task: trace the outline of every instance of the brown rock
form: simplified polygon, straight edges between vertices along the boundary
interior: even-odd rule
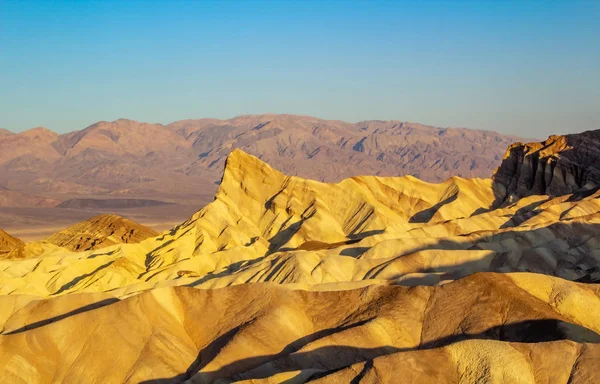
[[[159,234],[155,231],[143,226],[128,219],[115,215],[107,214],[103,214],[74,225],[63,230],[47,238],[45,241],[54,245],[65,248],[72,251],[85,251],[104,247],[115,244],[126,243],[136,243]]]
[[[25,243],[19,239],[12,236],[0,229],[0,255],[4,254],[23,247]]]
[[[511,145],[508,149],[501,165],[495,173],[494,180],[505,187],[507,201],[513,201],[519,198],[531,195],[543,195],[558,196],[572,193],[587,186],[592,187],[600,185],[600,130],[562,136],[550,136],[546,141],[526,144],[518,143]]]

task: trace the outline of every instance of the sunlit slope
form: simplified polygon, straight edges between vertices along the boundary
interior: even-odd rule
[[[97,249],[117,244],[136,243],[159,234],[155,231],[140,224],[114,214],[101,214],[64,229],[41,241],[34,241],[25,243],[0,230],[0,259],[12,260],[19,259],[28,259],[40,257],[47,257],[53,254],[64,254],[70,251],[77,252]]]
[[[435,185],[410,177],[356,177],[332,184],[286,176],[258,159],[236,149],[229,155],[217,196],[184,223],[155,237],[116,216],[98,216],[39,242],[18,245],[0,258],[0,382],[121,382],[210,383],[390,382],[539,383],[597,383],[597,362],[600,357],[600,286],[591,283],[600,281],[600,192],[592,176],[573,177],[592,165],[571,166],[580,156],[571,152],[560,161],[561,149],[572,151],[577,147],[556,146],[558,153],[535,152],[555,148],[528,144],[525,151],[510,149],[505,162],[522,165],[516,168],[504,164],[493,179],[450,179]],[[539,162],[556,161],[557,176],[542,195],[522,187],[549,180],[539,176]],[[554,193],[560,180],[579,180],[568,185],[568,194]]]
[[[504,191],[490,180],[452,178],[440,184],[430,184],[411,177],[383,178],[369,176],[350,178],[335,185],[286,176],[254,157],[237,150],[229,156],[219,191],[214,201],[199,211],[186,222],[158,236],[146,239],[137,244],[119,244],[84,252],[72,253],[62,248],[45,244],[48,249],[36,248],[26,260],[0,260],[0,294],[26,294],[42,296],[75,292],[111,292],[119,297],[158,286],[191,285],[202,287],[220,287],[251,282],[293,283],[308,288],[317,284],[349,283],[353,286],[372,283],[431,284],[454,279],[479,271],[528,271],[558,276],[572,280],[593,281],[599,278],[600,202],[596,188],[588,187],[573,194],[557,197],[535,195],[522,198],[515,203],[497,208],[495,204]]]
[[[366,363],[365,382],[373,382],[376,374],[394,383],[392,372],[417,381],[427,378],[439,382],[519,382],[527,383],[544,382],[585,382],[595,375],[595,360],[600,357],[600,320],[596,315],[600,310],[598,286],[575,283],[547,276],[527,274],[486,274],[473,275],[442,286],[403,287],[378,285],[352,290],[320,292],[291,289],[285,285],[265,284],[240,285],[216,290],[205,290],[181,287],[156,289],[117,302],[98,294],[71,295],[27,303],[6,319],[0,339],[0,376],[3,382],[79,382],[136,383],[154,379],[211,383],[221,379],[225,382],[248,380],[305,382],[312,379],[329,382],[348,382],[360,376]]]
[[[148,238],[158,235],[156,231],[122,217],[112,214],[103,214],[91,218],[82,222],[69,227],[47,238],[45,241],[54,245],[65,248],[71,251],[81,251],[97,249],[116,244],[127,243],[137,243]]]

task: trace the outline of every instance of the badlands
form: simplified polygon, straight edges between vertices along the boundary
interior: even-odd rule
[[[541,143],[511,144],[500,166],[489,179],[452,177],[434,185],[411,176],[395,177],[361,176],[330,184],[286,175],[239,149],[229,152],[215,199],[183,223],[160,234],[116,215],[100,216],[39,241],[25,243],[0,231],[0,382],[15,383],[214,383],[364,383],[389,382],[482,383],[600,383],[600,284],[600,161],[600,130],[575,135],[553,136]]]

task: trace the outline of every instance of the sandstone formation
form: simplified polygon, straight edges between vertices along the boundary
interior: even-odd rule
[[[567,282],[556,278],[529,274],[501,275],[487,273],[474,275],[443,286],[427,287],[375,286],[352,290],[313,292],[269,284],[242,285],[216,290],[205,290],[181,287],[157,289],[119,301],[96,294],[78,295],[70,303],[65,296],[39,301],[14,300],[5,307],[20,308],[6,317],[0,343],[0,372],[5,382],[40,382],[50,378],[60,382],[86,382],[135,383],[151,381],[204,383],[223,382],[351,382],[357,378],[367,382],[427,381],[436,382],[508,382],[514,383],[563,382],[585,383],[598,377],[595,362],[600,356],[600,325],[592,310],[600,310],[599,292],[597,287]]]
[[[7,382],[62,382],[265,383],[336,382],[587,383],[600,381],[595,363],[600,357],[600,289],[594,282],[600,281],[600,196],[590,163],[578,189],[566,177],[553,179],[542,192],[530,188],[521,195],[511,188],[537,179],[524,165],[511,174],[513,148],[492,179],[452,177],[440,183],[430,183],[411,177],[356,176],[331,184],[287,175],[239,149],[229,153],[215,200],[173,229],[135,243],[97,243],[101,248],[73,252],[73,242],[66,241],[30,243],[20,259],[0,259],[0,380]],[[561,171],[591,156],[592,148],[578,145],[552,148],[552,157]],[[85,234],[106,226],[109,217],[81,224]],[[526,144],[523,148],[543,148],[545,144]],[[73,240],[82,229],[68,231]]]
[[[45,241],[60,247],[65,248],[71,251],[84,251],[96,249],[116,244],[129,243],[137,243],[148,238],[158,235],[158,233],[139,224],[125,218],[110,214],[103,214],[72,226],[61,231],[47,238]]]
[[[494,176],[495,181],[506,186],[507,196],[508,201],[531,195],[545,195],[558,196],[573,193],[587,186],[595,186],[600,185],[600,130],[562,136],[550,136],[545,142],[524,144],[518,143],[511,145],[505,155],[504,160]]]
[[[4,254],[19,248],[24,247],[25,243],[19,239],[12,236],[4,231],[0,229],[0,255]]]

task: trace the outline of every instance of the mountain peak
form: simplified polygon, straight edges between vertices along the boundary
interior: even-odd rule
[[[32,138],[36,138],[53,139],[59,136],[59,134],[52,131],[44,127],[39,127],[31,128],[31,129],[20,132],[18,135]]]
[[[220,184],[219,193],[229,194],[241,190],[246,192],[251,191],[260,191],[273,185],[278,186],[286,176],[282,173],[274,169],[270,165],[256,157],[240,149],[235,149],[229,153],[226,159],[225,166],[222,179]]]
[[[156,124],[141,122],[134,120],[123,118],[112,121],[99,121],[87,127],[86,130],[90,130],[109,127],[116,128],[136,128],[146,126],[160,125],[161,124]]]

